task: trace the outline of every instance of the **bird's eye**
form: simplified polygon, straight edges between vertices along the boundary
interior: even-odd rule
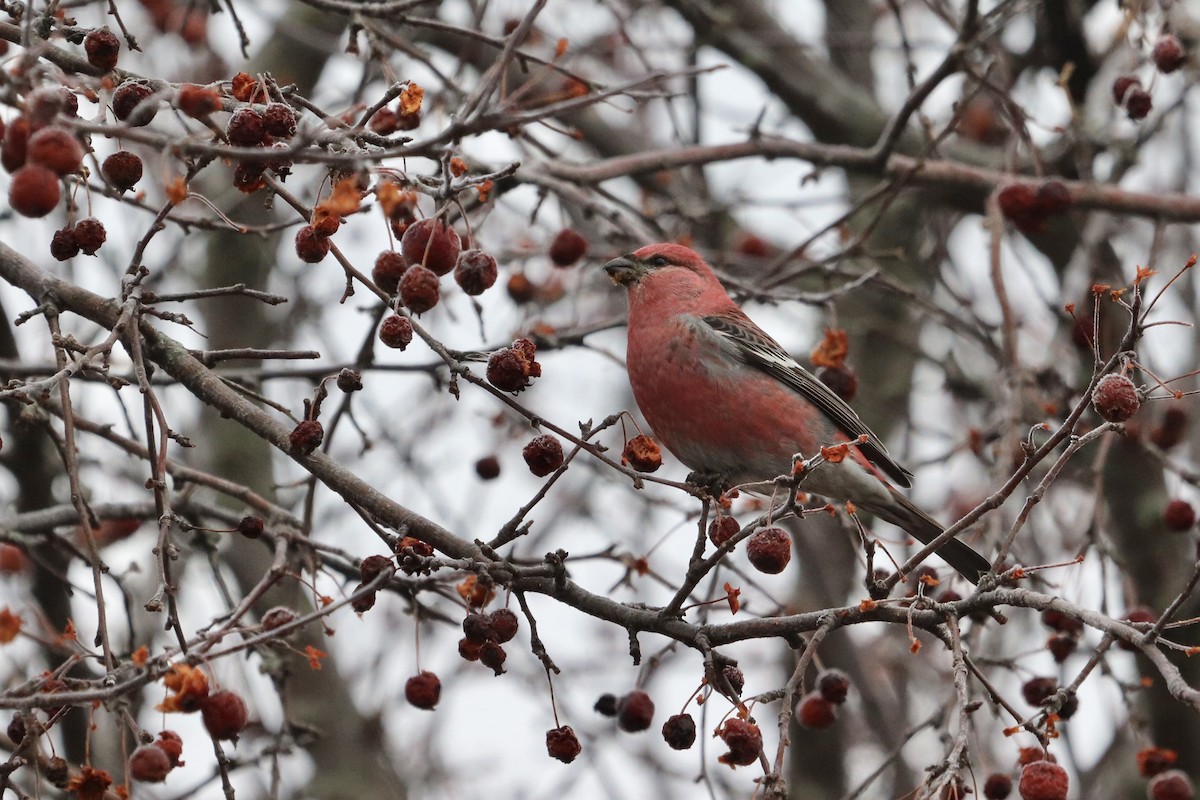
[[[654,267],[661,267],[666,265],[669,263],[669,259],[663,255],[657,255],[649,259],[648,264]]]

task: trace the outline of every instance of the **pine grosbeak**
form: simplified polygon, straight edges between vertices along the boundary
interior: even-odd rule
[[[614,281],[627,287],[629,306],[627,365],[635,400],[657,438],[686,465],[704,476],[735,484],[762,483],[790,473],[794,454],[812,457],[824,446],[866,438],[840,462],[824,461],[803,478],[802,489],[836,500],[848,501],[928,543],[944,529],[890,485],[883,475],[907,489],[912,475],[893,460],[882,443],[848,405],[800,365],[739,309],[701,256],[685,246],[661,242],[608,262],[604,269]],[[989,562],[961,541],[951,539],[937,554],[973,583],[990,568]]]

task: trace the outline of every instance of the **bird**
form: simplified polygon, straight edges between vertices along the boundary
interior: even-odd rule
[[[801,365],[743,312],[699,253],[678,243],[655,243],[609,261],[602,267],[615,284],[625,287],[629,306],[626,364],[636,404],[657,439],[696,475],[718,477],[723,486],[767,483],[792,472],[793,456],[812,457],[831,444],[848,443],[848,458],[825,461],[803,475],[802,490],[834,500],[847,502],[899,527],[926,544],[945,529],[900,492],[893,484],[909,489],[912,475],[890,456],[881,439],[872,433],[850,406]],[[990,568],[988,560],[960,540],[952,539],[936,550],[939,556],[969,581],[976,584]]]

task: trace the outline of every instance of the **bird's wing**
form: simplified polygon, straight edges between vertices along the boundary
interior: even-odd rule
[[[746,364],[762,371],[811,402],[840,430],[853,440],[862,435],[867,436],[867,441],[857,446],[864,456],[901,487],[908,488],[911,484],[911,474],[891,458],[881,440],[862,421],[850,406],[794,359],[776,342],[744,315],[733,316],[727,315],[703,316],[702,321],[727,342]]]

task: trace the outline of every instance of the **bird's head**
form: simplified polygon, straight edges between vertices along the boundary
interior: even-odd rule
[[[701,284],[714,284],[718,282],[711,269],[700,255],[688,247],[673,243],[656,243],[641,248],[634,252],[609,261],[603,268],[614,283],[631,289],[646,279],[673,276],[675,280],[696,281]]]

